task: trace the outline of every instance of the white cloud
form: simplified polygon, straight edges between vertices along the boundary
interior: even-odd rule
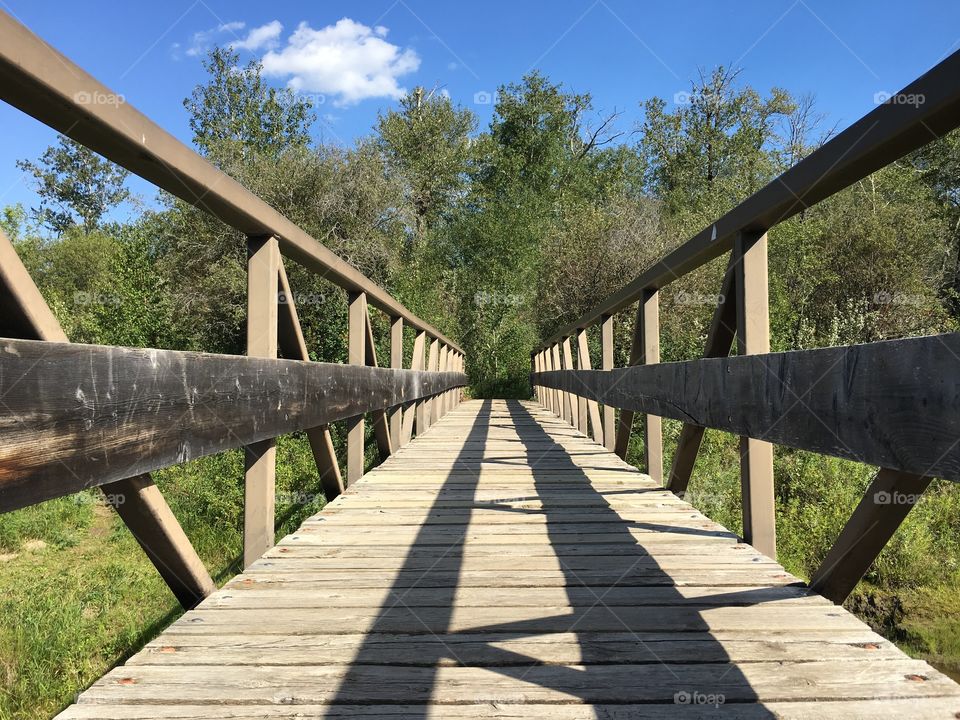
[[[400,98],[406,91],[398,84],[398,78],[417,70],[421,61],[414,50],[401,48],[386,41],[387,28],[380,26],[371,28],[348,18],[344,18],[333,24],[314,31],[305,21],[301,23],[282,49],[269,52],[262,58],[265,75],[286,78],[289,86],[295,91],[321,93],[336,98],[334,104],[341,106],[353,104],[368,98],[381,97]]]
[[[251,29],[245,38],[231,43],[231,47],[237,50],[243,50],[254,51],[264,48],[271,48],[275,47],[279,38],[283,26],[277,19],[271,22],[259,27]]]
[[[215,39],[221,36],[228,34],[234,36],[240,31],[245,28],[245,23],[241,21],[233,21],[222,24],[210,29],[194,33],[191,38],[190,43],[186,51],[186,55],[193,57],[205,54],[210,48]],[[251,31],[251,34],[256,31]]]

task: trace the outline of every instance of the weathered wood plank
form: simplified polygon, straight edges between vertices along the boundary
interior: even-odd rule
[[[0,511],[6,511],[217,452],[353,416],[369,410],[409,402],[467,382],[463,374],[445,374],[237,356],[2,339],[0,343],[0,394],[4,395],[5,411],[0,420],[5,442],[0,450]]]
[[[169,506],[148,473],[101,485],[104,493],[113,500],[111,504],[183,607],[190,609],[215,590],[216,586]],[[13,245],[0,229],[0,335],[56,342],[68,342],[68,338],[20,259]]]
[[[661,364],[604,371],[568,371],[543,373],[534,380],[548,387],[578,387],[591,398],[619,407],[656,414],[753,438],[907,472],[960,480],[960,447],[955,442],[960,433],[960,334],[949,334],[832,348]]]
[[[503,720],[662,720],[665,716],[682,720],[769,720],[773,717],[783,720],[901,720],[908,717],[914,720],[955,720],[960,704],[954,697],[924,698],[922,704],[913,698],[886,698],[882,700],[818,701],[809,702],[767,701],[762,704],[680,705],[672,701],[665,704],[564,704],[508,703],[502,700],[461,705],[348,705],[258,705],[255,709],[242,706],[216,706],[186,703],[175,707],[152,705],[111,704],[79,705],[69,708],[58,717],[64,720],[204,720],[211,718],[228,718],[232,720],[261,720],[265,718],[283,718],[290,720],[369,718],[396,720],[476,720],[480,718],[496,718]]]
[[[171,633],[149,645],[127,665],[309,665],[342,664],[344,657],[353,656],[365,643],[377,665],[428,666],[438,654],[440,665],[470,664],[476,666],[529,666],[531,656],[546,664],[633,664],[657,662],[690,663],[852,661],[873,662],[902,659],[901,653],[889,642],[876,643],[873,632],[846,632],[829,638],[805,636],[796,640],[775,633],[759,634],[756,639],[718,639],[709,633],[691,633],[681,639],[669,634],[595,633],[559,633],[518,639],[508,634],[447,634],[442,637],[377,634],[373,635],[305,635],[290,637],[236,635],[179,635]]]
[[[282,264],[277,238],[271,237],[248,238],[247,247],[247,314],[246,351],[249,356],[276,359],[278,352],[278,339],[280,275]],[[245,446],[243,566],[247,567],[275,543],[276,440],[272,436]]]
[[[724,695],[724,703],[857,698],[934,698],[956,692],[954,684],[924,663],[910,660],[891,663],[810,662],[790,664],[788,674],[781,663],[746,663],[726,669],[712,664],[654,664],[632,665],[555,666],[534,664],[520,673],[491,668],[461,667],[430,668],[365,666],[243,667],[240,672],[225,673],[209,666],[131,666],[113,670],[84,694],[86,702],[124,702],[155,703],[176,696],[182,701],[217,702],[226,696],[234,702],[258,703],[395,702],[402,697],[408,702],[461,705],[468,698],[477,703],[661,702],[674,704],[677,693],[694,691],[707,695]],[[912,680],[907,675],[925,676],[923,681]]]

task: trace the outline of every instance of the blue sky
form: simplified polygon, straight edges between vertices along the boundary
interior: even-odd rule
[[[820,110],[842,129],[874,107],[876,93],[895,91],[960,47],[960,3],[944,1],[786,0],[722,2],[643,2],[624,0],[554,0],[550,2],[488,0],[472,3],[432,0],[371,0],[264,3],[241,0],[167,0],[163,2],[0,0],[1,7],[173,134],[188,142],[190,135],[182,100],[204,76],[199,56],[213,44],[238,44],[243,58],[263,57],[274,84],[290,84],[318,99],[317,140],[348,144],[371,129],[381,109],[395,106],[397,93],[419,84],[448,91],[454,101],[475,110],[483,128],[492,113],[484,95],[536,68],[572,90],[592,93],[598,112],[621,110],[620,128],[629,131],[641,116],[637,103],[656,94],[670,101],[687,89],[699,68],[736,64],[742,68],[741,80],[763,91],[778,85],[796,94],[814,92]],[[56,138],[52,130],[0,102],[0,206],[21,202],[29,207],[36,198],[14,163],[18,158],[35,158]],[[133,188],[149,201],[154,193],[140,181]]]

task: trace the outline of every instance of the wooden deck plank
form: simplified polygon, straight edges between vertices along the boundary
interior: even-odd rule
[[[650,718],[955,718],[960,711],[960,687],[921,661],[912,660],[846,611],[809,592],[795,576],[533,402],[473,401],[461,405],[358,482],[221,589],[80,696],[62,718],[368,718],[413,719],[536,718],[558,720]]]

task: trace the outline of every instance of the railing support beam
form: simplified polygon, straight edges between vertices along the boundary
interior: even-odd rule
[[[603,445],[603,431],[598,403],[585,397],[580,397],[584,405],[584,412],[588,415],[594,441]],[[582,329],[577,332],[578,364],[579,369],[591,370],[591,363],[588,339],[586,329]],[[583,432],[586,433],[587,418],[583,417]]]
[[[403,317],[393,316],[391,322],[390,368],[400,369],[403,367]],[[388,410],[389,423],[391,440],[394,450],[398,449],[403,443],[402,432],[404,410],[401,405]]]
[[[247,356],[276,358],[278,346],[278,310],[280,259],[279,245],[275,237],[261,237],[248,239]],[[267,439],[245,447],[245,477],[243,567],[247,568],[275,543],[276,439]]]
[[[370,412],[370,416],[380,460],[385,460],[394,452],[386,410],[381,409]],[[369,313],[369,307],[366,307],[365,316],[366,337],[365,342],[365,365],[372,367],[379,367],[371,319]]]
[[[365,294],[350,292],[348,296],[348,363],[354,365],[366,365],[367,307]],[[348,486],[362,477],[365,467],[365,426],[363,414],[346,420],[347,438],[347,482]]]
[[[562,392],[563,404],[563,419],[576,428],[577,423],[575,395],[570,392]],[[562,342],[562,366],[564,370],[570,370],[574,369],[572,357],[571,345],[569,337],[565,337]]]
[[[737,313],[737,303],[735,291],[735,272],[732,252],[718,299],[706,341],[704,353],[704,358],[724,357],[728,356],[736,335]],[[704,427],[685,423],[682,427],[674,454],[667,486],[668,490],[682,497],[688,488],[704,434]]]
[[[427,362],[427,371],[439,371],[439,341],[435,338],[430,338],[429,352]],[[425,429],[431,427],[439,418],[439,407],[437,397],[435,396],[426,401],[427,412],[426,417]],[[420,431],[418,427],[418,435]]]
[[[294,296],[281,259],[279,270],[279,295],[278,342],[280,353],[287,359],[311,361],[300,324]],[[343,492],[344,488],[341,472],[328,425],[324,425],[305,430],[315,460],[326,501],[330,502]]]
[[[639,302],[631,348],[630,365],[659,363],[659,292],[652,289],[648,289],[643,292]],[[656,482],[663,482],[662,462],[662,426],[661,417],[646,415],[644,421],[644,469]],[[625,460],[633,424],[634,412],[622,409],[618,426],[614,452]]]
[[[216,590],[216,586],[163,496],[148,473],[102,485],[101,490],[109,498],[118,499],[112,505],[184,609],[191,609]],[[68,342],[68,338],[23,264],[9,239],[0,230],[0,301],[6,310],[0,324],[0,332],[7,337],[19,337],[54,342]]]
[[[741,355],[765,354],[770,352],[769,327],[767,241],[767,234],[741,232],[736,239],[733,258],[736,277],[738,350]],[[773,468],[773,445],[767,442],[742,436],[740,440],[741,464],[741,482],[744,540],[771,558],[776,558],[775,503]]]
[[[810,589],[839,605],[843,602],[864,575],[931,482],[931,478],[893,470],[881,469],[876,475],[860,502],[811,580]]]
[[[563,418],[563,392],[557,389],[552,389],[552,411],[559,417]],[[559,343],[554,343],[551,348],[550,358],[551,370],[560,370],[562,367]]]
[[[421,434],[425,431],[427,410],[425,401],[416,401],[414,408],[410,408],[404,416],[403,428],[404,444],[412,439],[414,419],[416,423],[416,434]],[[422,371],[425,367],[425,350],[426,334],[422,331],[416,332],[410,369]]]
[[[614,317],[610,315],[604,315],[601,320],[601,370],[612,370],[614,366]],[[616,425],[615,408],[604,403],[602,414],[603,434],[603,444],[609,450],[614,451],[616,440]]]

